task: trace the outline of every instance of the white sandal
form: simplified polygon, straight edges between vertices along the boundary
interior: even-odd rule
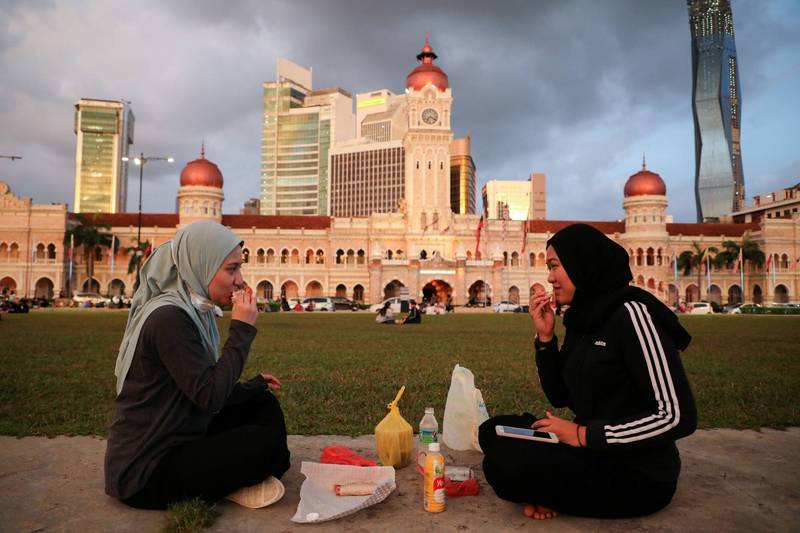
[[[262,482],[251,486],[243,487],[226,496],[226,499],[230,500],[242,506],[254,509],[268,506],[280,500],[283,496],[285,492],[284,486],[277,478],[270,477]]]

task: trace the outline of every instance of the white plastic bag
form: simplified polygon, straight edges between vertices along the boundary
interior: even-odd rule
[[[468,369],[456,364],[452,374],[451,385],[449,390],[444,413],[442,439],[449,448],[456,450],[466,450],[473,449],[482,452],[478,440],[478,427],[489,418],[481,392],[476,387],[473,373]]]

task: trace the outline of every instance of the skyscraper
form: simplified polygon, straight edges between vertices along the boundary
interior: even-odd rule
[[[475,214],[476,198],[476,167],[471,156],[471,139],[468,135],[466,138],[452,140],[450,147],[450,201],[453,212],[459,214]]]
[[[312,72],[279,57],[277,67],[277,81],[264,83],[264,105],[262,138],[261,187],[261,215],[327,215],[329,197],[329,149],[335,141],[353,138],[355,129],[351,95],[338,87],[312,91]]]
[[[134,117],[127,102],[91,99],[81,99],[75,106],[74,131],[77,135],[74,208],[75,212],[97,212],[114,213],[126,211],[127,193],[127,162],[121,159],[128,156],[129,145],[133,143]]]
[[[744,202],[744,178],[742,166],[740,143],[741,91],[739,84],[737,58],[734,39],[733,22],[729,0],[688,0],[690,27],[692,42],[693,89],[693,108],[696,156],[695,187],[698,221],[713,221],[726,214],[741,210]]]

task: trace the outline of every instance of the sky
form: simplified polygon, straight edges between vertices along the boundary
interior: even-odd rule
[[[496,1],[437,0],[396,2],[372,0],[140,0],[134,3],[111,0],[0,0],[0,154],[24,156],[22,160],[0,159],[0,177],[18,195],[32,197],[35,202],[73,202],[76,137],[73,131],[74,104],[81,98],[129,100],[136,118],[134,153],[175,157],[175,164],[154,162],[145,166],[143,211],[174,212],[180,169],[197,156],[204,139],[207,158],[217,163],[225,178],[225,213],[237,213],[244,201],[259,194],[262,82],[275,80],[277,56],[314,69],[314,88],[338,86],[353,94],[385,88],[401,93],[427,33],[452,86],[454,137],[471,136],[479,190],[488,179],[526,179],[531,172],[546,173],[548,219],[613,220],[622,218],[622,190],[627,177],[641,169],[642,155],[667,184],[669,209],[676,221],[694,221],[694,138],[691,103],[691,58],[686,0],[540,0]],[[732,0],[742,97],[742,155],[747,199],[800,182],[800,144],[796,131],[800,82],[800,3],[795,0]],[[137,170],[131,167],[128,208],[136,211]]]

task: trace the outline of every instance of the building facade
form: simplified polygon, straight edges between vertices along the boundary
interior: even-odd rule
[[[504,219],[520,221],[532,219],[533,190],[531,181],[493,180],[488,180],[482,190],[485,217],[489,219]]]
[[[791,187],[786,188],[763,195],[757,195],[753,197],[753,204],[739,211],[723,217],[723,221],[728,222],[760,222],[763,218],[790,219],[797,215],[800,210],[800,182]]]
[[[277,68],[277,81],[263,83],[264,106],[262,131],[261,186],[261,215],[324,215],[328,213],[330,177],[329,172],[329,150],[334,142],[353,138],[354,124],[351,95],[340,88],[312,90],[312,72],[279,57]]]
[[[745,189],[740,140],[741,136],[741,90],[734,36],[733,19],[729,0],[688,0],[690,30],[692,41],[692,79],[696,166],[695,171],[695,189],[698,221],[718,221],[723,215],[742,210],[744,205]]]
[[[462,139],[455,139],[450,146],[451,157],[450,162],[450,184],[451,206],[454,213],[461,214],[476,214],[476,189],[477,175],[475,163],[471,155],[471,138],[468,136]]]
[[[74,207],[76,212],[97,212],[114,213],[126,211],[127,197],[127,178],[128,162],[122,159],[128,157],[129,146],[134,142],[134,117],[127,102],[90,99],[81,99],[75,106],[74,131],[76,135],[76,153]]]

